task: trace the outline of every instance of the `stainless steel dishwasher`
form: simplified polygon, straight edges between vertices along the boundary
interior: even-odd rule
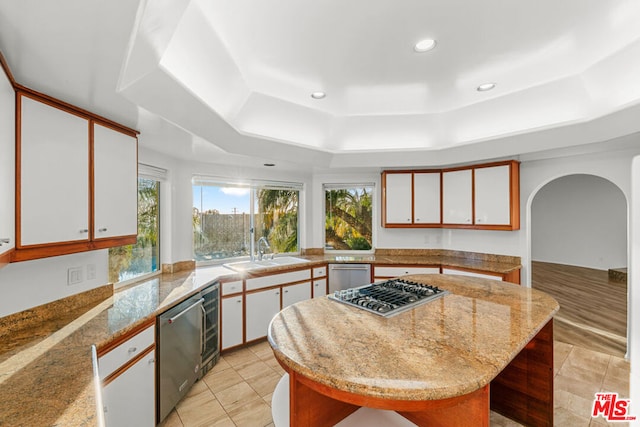
[[[372,280],[371,277],[371,266],[368,264],[329,264],[329,292],[332,293],[335,291],[370,284]]]
[[[204,298],[197,294],[174,307],[158,317],[159,350],[158,355],[159,382],[158,393],[159,400],[158,413],[158,422],[164,419],[197,380],[201,370],[201,354],[203,331],[203,308]]]

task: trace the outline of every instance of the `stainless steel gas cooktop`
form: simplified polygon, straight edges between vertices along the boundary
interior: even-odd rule
[[[389,317],[405,311],[448,294],[448,291],[439,288],[435,286],[419,283],[401,279],[392,279],[386,281],[338,291],[329,296],[330,299],[350,305],[382,316]]]

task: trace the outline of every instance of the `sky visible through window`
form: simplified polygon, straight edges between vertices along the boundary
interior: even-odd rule
[[[250,203],[250,188],[227,187],[207,186],[193,186],[193,205],[203,212],[214,209],[218,210],[220,214],[249,213]]]

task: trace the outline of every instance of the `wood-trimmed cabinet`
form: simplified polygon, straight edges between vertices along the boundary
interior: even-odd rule
[[[285,272],[268,272],[252,274],[243,280],[221,280],[221,349],[226,350],[253,341],[263,338],[267,335],[267,331],[270,320],[282,309],[294,303],[327,294],[327,266],[315,267],[296,268]]]
[[[382,192],[383,207],[382,211],[383,225],[390,228],[429,227],[439,227],[441,222],[441,176],[440,171],[385,171],[382,175]]]
[[[518,230],[520,226],[519,165],[518,161],[508,161],[461,168],[443,170],[442,174],[443,186],[443,227],[450,228],[465,228],[499,230]]]
[[[155,323],[150,323],[135,330],[130,334],[118,341],[115,346],[111,346],[98,352],[98,370],[102,385],[102,393],[106,427],[114,427],[128,425],[155,427],[156,403],[155,374]]]
[[[137,140],[135,132],[98,119],[87,113],[37,93],[18,90],[16,99],[18,116],[16,122],[17,135],[16,142],[16,248],[11,261],[21,261],[135,243],[137,235]]]
[[[0,65],[0,268],[8,264],[15,245],[15,92],[8,74]]]
[[[518,230],[520,226],[519,161],[507,161],[438,170],[386,171],[382,172],[382,226],[390,228],[414,228],[427,227],[502,230]]]

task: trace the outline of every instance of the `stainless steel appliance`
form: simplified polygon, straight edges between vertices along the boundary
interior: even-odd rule
[[[170,412],[196,381],[204,375],[217,361],[219,357],[218,333],[219,305],[219,284],[216,283],[165,312],[157,317],[158,343],[158,418],[158,422],[162,421]]]
[[[446,295],[448,291],[439,288],[431,285],[399,279],[392,279],[384,282],[375,283],[350,289],[339,290],[330,295],[329,298],[382,316],[389,317]]]
[[[368,284],[372,282],[371,273],[371,268],[370,264],[357,264],[329,264],[329,292],[331,293],[339,290],[352,288]]]

